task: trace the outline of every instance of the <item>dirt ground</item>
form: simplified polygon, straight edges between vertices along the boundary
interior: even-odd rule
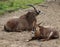
[[[26,32],[28,31],[24,32],[26,31],[22,32],[7,32],[3,31],[3,27],[6,22],[7,21],[12,18],[21,16],[21,15],[25,14],[28,10],[32,10],[32,8],[28,8],[28,9],[16,11],[17,12],[7,13],[0,17],[0,47],[60,47],[60,38],[58,39],[57,39],[46,41],[41,42],[43,41],[34,40],[29,42],[25,41],[29,39],[31,38],[31,32]],[[48,25],[56,27],[57,30],[60,31],[60,6],[56,3],[52,2],[54,3],[50,2],[52,3],[45,3],[42,5],[40,5],[40,4],[35,7],[43,12],[38,16],[37,17],[38,24],[40,22],[42,22],[41,26],[42,25]],[[59,33],[60,33],[60,32],[59,31]]]

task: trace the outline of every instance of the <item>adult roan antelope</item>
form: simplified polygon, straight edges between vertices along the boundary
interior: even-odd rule
[[[37,19],[36,21],[36,16],[38,16],[41,11],[37,10],[33,5],[27,5],[33,7],[35,9],[31,11],[29,11],[25,14],[19,17],[20,18],[15,18],[11,19],[8,21],[7,22],[4,26],[4,29],[8,32],[19,31],[32,30],[33,30],[35,25],[36,25]]]

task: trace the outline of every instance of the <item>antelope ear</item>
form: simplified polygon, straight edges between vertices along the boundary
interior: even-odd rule
[[[38,26],[40,26],[40,24],[43,22],[39,22],[41,23],[38,23]]]

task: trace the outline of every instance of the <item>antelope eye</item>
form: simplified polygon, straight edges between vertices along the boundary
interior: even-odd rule
[[[40,10],[39,13],[41,12]]]

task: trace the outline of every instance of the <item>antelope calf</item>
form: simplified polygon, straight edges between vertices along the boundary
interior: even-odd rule
[[[29,40],[37,39],[46,40],[59,38],[59,33],[56,29],[55,30],[53,26],[40,26],[38,25],[40,24],[36,25],[36,28],[34,33],[33,34],[33,35],[32,39]]]
[[[18,18],[15,18],[8,21],[7,22],[4,26],[4,29],[7,31],[12,31],[10,32],[15,31],[19,31],[32,30],[33,29],[37,21],[36,18],[37,15],[39,15],[40,11],[39,11],[32,5],[27,5],[33,7],[35,9],[31,11],[30,11]]]

